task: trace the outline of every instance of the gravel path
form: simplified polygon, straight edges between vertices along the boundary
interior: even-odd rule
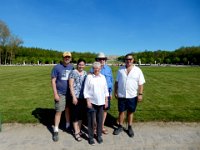
[[[166,123],[160,122],[149,122],[147,123],[134,123],[133,127],[135,134],[134,138],[129,138],[127,134],[124,132],[117,136],[112,134],[113,130],[112,128],[106,127],[109,131],[109,135],[103,135],[104,144],[99,144],[96,142],[95,146],[89,145],[86,138],[79,142],[75,141],[72,135],[68,133],[61,130],[59,132],[59,142],[52,142],[52,134],[49,129],[45,126],[41,124],[2,124],[2,130],[0,133],[0,150],[63,150],[91,150],[93,149],[98,150],[102,149],[103,150],[200,150],[200,123],[190,123],[170,122]]]

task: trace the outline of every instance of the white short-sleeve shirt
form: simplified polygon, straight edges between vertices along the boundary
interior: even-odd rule
[[[132,69],[131,70],[127,76],[127,70],[125,66],[123,66],[118,70],[117,75],[116,81],[118,82],[118,97],[121,98],[132,98],[137,96],[138,88],[139,85],[143,85],[145,82],[144,76],[140,68],[134,65]]]

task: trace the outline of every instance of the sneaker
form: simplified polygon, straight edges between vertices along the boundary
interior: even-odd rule
[[[94,146],[95,144],[94,140],[93,139],[89,139],[88,141],[90,145]]]
[[[103,143],[103,140],[101,136],[98,136],[97,139],[97,141],[99,144]]]
[[[59,140],[58,132],[54,132],[53,135],[53,141],[56,142]]]
[[[134,133],[131,126],[128,126],[128,133],[129,137],[133,137],[134,135]]]
[[[118,135],[119,133],[123,131],[123,127],[121,126],[119,126],[119,127],[115,129],[113,133],[114,135]]]

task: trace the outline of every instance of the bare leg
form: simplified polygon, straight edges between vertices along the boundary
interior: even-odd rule
[[[133,117],[133,112],[127,112],[128,114],[128,125],[132,125]]]
[[[80,120],[78,121],[79,133],[81,130],[82,120]]]
[[[58,128],[56,130],[58,130],[59,125],[62,112],[56,112],[55,116],[54,121],[55,128]],[[57,132],[59,131],[55,131]]]
[[[107,115],[107,111],[105,110],[104,109],[103,116],[102,129],[104,129],[104,126]]]
[[[119,125],[123,125],[124,117],[124,112],[119,112]]]
[[[74,133],[75,131],[74,136],[77,141],[81,141],[82,139],[80,135],[80,125],[81,125],[80,121],[75,121],[77,122],[73,122],[74,131]]]
[[[74,122],[73,121],[73,125],[75,134],[78,134],[80,131],[78,124],[78,121]]]

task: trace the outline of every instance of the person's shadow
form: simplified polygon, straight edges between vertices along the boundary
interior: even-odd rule
[[[36,108],[36,109],[32,111],[32,115],[36,118],[37,118],[40,123],[47,127],[47,128],[51,133],[52,135],[53,133],[54,118],[55,116],[55,109],[47,108]],[[61,118],[59,128],[64,131],[65,131],[65,116],[63,111]]]
[[[32,115],[36,118],[37,118],[39,122],[45,126],[53,136],[54,116],[55,118],[55,109],[47,108],[36,108],[36,109],[32,111]],[[105,122],[105,126],[115,129],[116,128],[117,124],[116,118],[111,115],[112,114],[107,113],[107,116]],[[59,126],[59,129],[63,130],[65,132],[69,132],[67,133],[72,134],[72,131],[67,131],[65,127],[66,122],[65,119],[65,114],[63,111],[61,118]],[[87,134],[87,112],[85,112],[86,114],[84,116],[83,122],[83,126],[82,130]]]
[[[106,118],[105,123],[104,125],[111,128],[115,129],[116,127],[117,125],[118,127],[117,122],[117,118],[113,117],[108,111]]]

